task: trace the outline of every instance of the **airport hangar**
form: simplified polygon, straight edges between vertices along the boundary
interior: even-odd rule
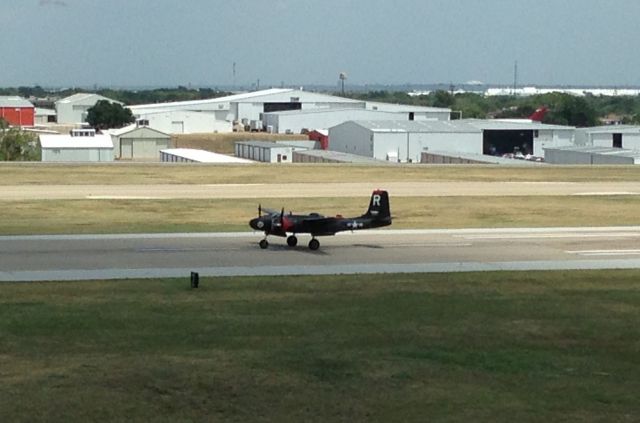
[[[367,120],[395,120],[408,121],[435,120],[446,121],[450,120],[451,109],[405,105],[401,105],[377,103],[368,103],[369,108],[352,108],[340,109],[332,108],[285,111],[264,113],[262,122],[267,132],[296,134],[305,132],[303,130],[327,129],[348,121]]]
[[[409,162],[420,162],[422,152],[430,150],[489,155],[501,155],[514,152],[515,147],[524,154],[532,154],[541,158],[544,154],[544,148],[559,147],[573,145],[575,128],[567,126],[549,125],[533,122],[511,122],[469,119],[471,120],[441,121],[351,121],[329,128],[329,150],[361,155],[382,160]]]
[[[212,132],[208,130],[191,130],[188,123],[182,119],[176,118],[173,112],[197,112],[212,116],[219,125],[218,132],[231,132],[231,126],[222,122],[239,122],[252,123],[252,128],[259,130],[267,129],[263,122],[264,114],[277,112],[298,111],[302,113],[314,110],[349,110],[353,109],[395,113],[404,115],[406,120],[426,118],[428,114],[437,114],[441,119],[449,120],[450,109],[441,109],[363,101],[306,91],[299,89],[280,89],[276,88],[211,99],[179,102],[138,105],[129,107],[136,118],[149,121],[149,125],[155,128],[171,129],[170,133],[178,133],[182,126],[183,133],[196,132]],[[327,129],[326,124],[311,127],[307,124],[303,128],[310,129]],[[343,117],[340,122],[347,121],[349,117]],[[292,131],[292,133],[298,133],[302,131]],[[160,123],[163,118],[166,122]]]
[[[87,113],[88,109],[94,106],[99,100],[104,100],[124,106],[124,104],[100,95],[91,93],[78,93],[55,102],[55,106],[57,118],[57,123],[62,124],[67,124],[78,125],[86,122]]]

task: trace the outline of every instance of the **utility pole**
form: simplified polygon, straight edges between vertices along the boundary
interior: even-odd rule
[[[518,76],[518,63],[519,62],[515,61],[514,68],[514,75],[513,94],[515,96],[517,96],[517,92]]]

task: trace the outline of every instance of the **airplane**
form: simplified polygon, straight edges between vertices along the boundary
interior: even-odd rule
[[[260,248],[265,249],[269,246],[267,239],[269,235],[286,237],[288,246],[295,247],[298,241],[296,234],[309,233],[312,237],[307,246],[312,250],[317,250],[320,244],[316,237],[323,236],[331,236],[343,231],[350,231],[382,227],[391,225],[392,219],[390,211],[388,191],[376,190],[372,194],[367,212],[361,216],[349,218],[345,218],[340,215],[333,217],[326,217],[317,213],[303,214],[284,214],[284,207],[281,212],[264,209],[258,206],[258,217],[250,220],[249,225],[255,230],[264,231],[265,237],[259,243]],[[266,214],[261,214],[265,210]]]
[[[535,123],[533,122],[541,123],[549,110],[544,106],[536,109],[534,113],[527,118],[500,118],[495,120],[503,122],[520,123]]]

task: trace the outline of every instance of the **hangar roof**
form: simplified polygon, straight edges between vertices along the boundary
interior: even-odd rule
[[[352,122],[374,132],[385,133],[401,132],[402,133],[468,133],[481,133],[480,129],[472,125],[458,121],[442,121],[432,120],[410,121],[388,120],[380,121],[360,120]]]
[[[619,156],[636,158],[640,159],[640,151],[616,148],[608,147],[584,146],[585,147],[573,146],[567,146],[561,147],[544,148],[545,151],[566,151],[571,152],[592,154],[605,155],[612,155]]]
[[[139,126],[135,123],[129,125],[122,128],[110,130],[108,133],[113,136],[120,137],[131,133],[135,131],[146,132],[151,132],[157,134],[161,138],[170,138],[170,135],[147,126]]]
[[[464,119],[460,121],[476,127],[483,130],[575,130],[576,128],[571,126],[551,125],[533,121],[529,122],[526,121],[520,122],[486,119]]]
[[[579,128],[578,130],[583,132],[590,133],[603,133],[607,134],[612,133],[640,133],[640,126],[628,125],[608,125],[606,126],[591,127],[583,128]]]
[[[280,148],[291,149],[295,147],[291,146],[270,141],[250,140],[244,141],[238,141],[234,144],[239,144],[262,148]]]
[[[56,104],[81,103],[88,103],[86,104],[92,103],[96,100],[106,100],[115,103],[123,105],[124,103],[108,98],[98,94],[92,93],[77,93],[72,95],[56,101]]]
[[[27,100],[21,97],[17,96],[0,96],[0,107],[7,108],[34,108],[33,104]]]
[[[202,163],[254,163],[253,161],[232,156],[212,152],[203,150],[183,148],[178,148],[174,149],[164,149],[160,151],[163,153],[169,154]]]
[[[106,135],[98,135],[87,137],[78,137],[80,136],[73,137],[70,135],[59,135],[41,134],[39,137],[42,148],[63,149],[76,149],[81,148],[85,149],[92,148],[98,148],[102,149],[107,148],[113,148],[113,144],[110,136]]]

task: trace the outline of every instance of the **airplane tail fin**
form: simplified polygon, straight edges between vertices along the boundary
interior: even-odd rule
[[[368,217],[372,217],[376,219],[383,220],[391,220],[390,208],[390,204],[389,199],[388,192],[383,190],[377,190],[373,192],[370,201],[368,210],[364,216]]]
[[[547,107],[539,107],[529,118],[530,120],[536,122],[542,122],[548,110]]]

